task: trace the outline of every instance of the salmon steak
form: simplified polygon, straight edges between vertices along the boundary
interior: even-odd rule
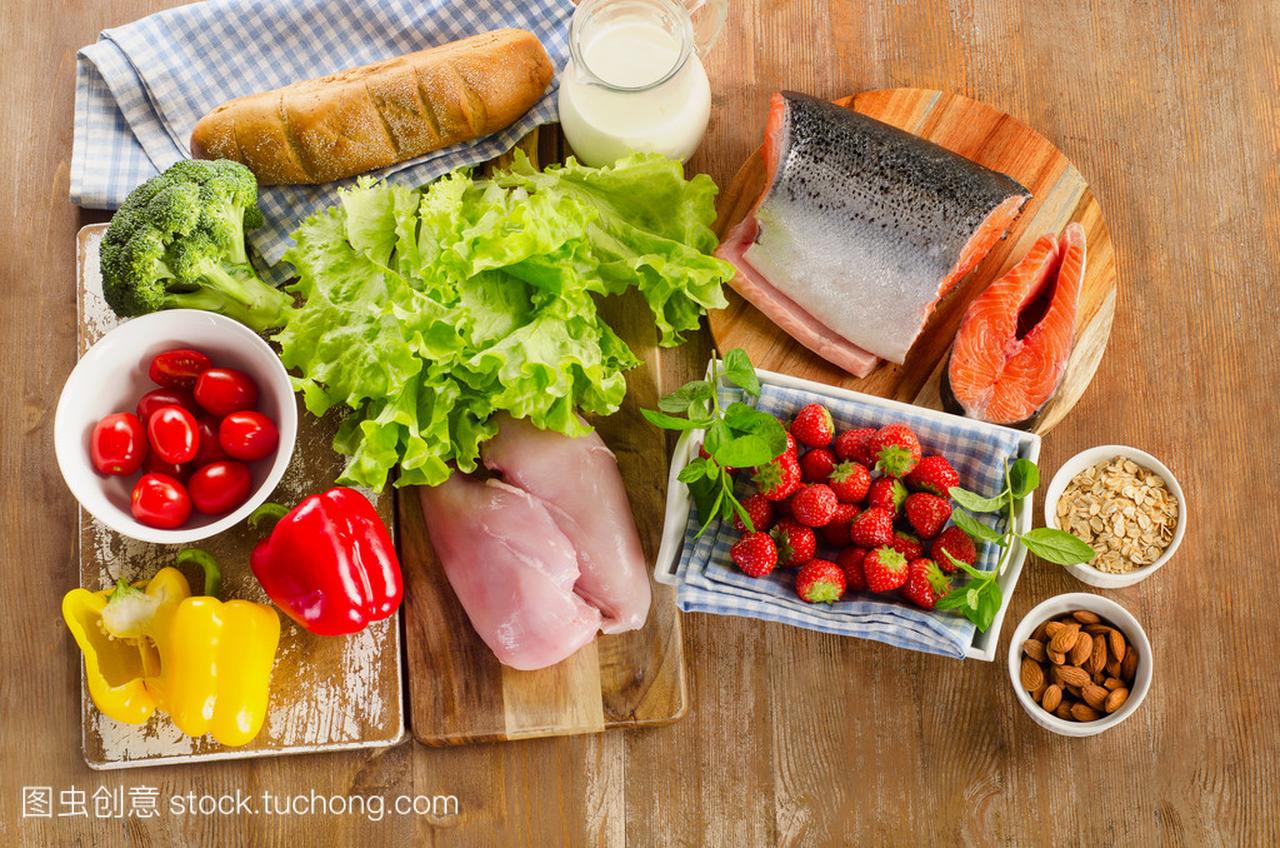
[[[1030,426],[1061,384],[1074,343],[1076,317],[1086,264],[1085,232],[1079,223],[1069,223],[1061,239],[1050,233],[1040,237],[1018,264],[990,285],[971,302],[961,322],[943,379],[942,394],[945,405],[952,411],[997,424],[1024,427]]]
[[[733,287],[780,328],[811,351],[856,376],[867,376],[882,359],[902,364],[938,301],[975,267],[1005,233],[1031,194],[1016,181],[919,137],[836,104],[790,91],[773,94],[763,147],[767,185],[748,216],[728,233],[717,254],[737,267]]]

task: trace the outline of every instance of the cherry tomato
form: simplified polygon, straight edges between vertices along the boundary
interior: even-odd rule
[[[151,380],[161,386],[171,388],[183,388],[190,389],[194,387],[200,374],[209,369],[212,364],[210,358],[202,352],[192,349],[175,349],[160,353],[153,358],[150,364],[148,373]]]
[[[169,529],[180,527],[186,522],[191,512],[191,499],[181,482],[167,475],[150,473],[142,476],[134,487],[131,497],[131,512],[138,521],[150,527]]]
[[[172,405],[179,406],[194,413],[199,409],[190,390],[169,388],[162,387],[149,391],[139,399],[136,409],[137,417],[143,422],[148,422],[152,414],[161,407]]]
[[[151,448],[163,462],[177,464],[189,462],[194,459],[199,449],[200,435],[197,422],[193,414],[182,407],[170,405],[161,407],[154,412],[148,421],[147,430]]]
[[[191,464],[195,469],[208,464],[224,460],[229,458],[219,443],[219,421],[206,415],[202,415],[197,418],[199,433],[199,448],[195,458]]]
[[[99,473],[110,476],[126,476],[134,473],[140,468],[147,455],[147,439],[140,419],[131,413],[117,413],[107,416],[96,424],[91,436],[90,452],[93,465]]]
[[[254,408],[258,398],[258,389],[252,378],[238,370],[226,368],[212,368],[203,372],[196,381],[194,394],[197,402],[207,411],[221,418],[233,412]]]
[[[149,474],[161,474],[171,477],[185,483],[196,466],[194,462],[179,465],[165,462],[152,450],[148,454],[143,466],[143,472]]]
[[[206,514],[220,514],[228,512],[243,503],[250,493],[252,486],[251,474],[246,464],[234,461],[220,461],[202,467],[193,474],[188,484],[190,497],[197,510]]]
[[[262,413],[250,410],[231,413],[223,418],[219,427],[218,440],[224,452],[233,458],[246,461],[252,461],[262,459],[272,454],[278,445],[279,437],[278,429],[273,421]]]

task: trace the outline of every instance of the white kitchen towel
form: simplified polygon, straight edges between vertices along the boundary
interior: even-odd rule
[[[914,650],[962,658],[974,638],[975,625],[953,612],[923,611],[892,596],[856,592],[831,605],[805,603],[794,592],[795,569],[778,569],[764,578],[751,578],[734,565],[728,551],[740,536],[730,522],[715,521],[702,536],[694,539],[701,522],[694,509],[689,517],[677,575],[677,603],[681,610],[761,619],[829,633],[871,639]],[[909,425],[918,435],[926,453],[942,453],[959,473],[962,487],[992,496],[1002,489],[1005,464],[1018,458],[1019,443],[1017,434],[957,417],[940,418],[904,412],[893,418]],[[838,430],[886,424],[884,409],[855,401],[821,397],[796,389],[765,384],[755,407],[787,420],[806,403],[823,402],[830,410]],[[988,571],[995,567],[999,551],[992,543],[978,543],[978,569]],[[741,391],[725,390],[724,401],[747,400]],[[820,541],[820,555],[834,556]]]
[[[103,31],[98,41],[78,53],[71,186],[72,202],[90,208],[116,209],[135,186],[189,155],[188,140],[197,120],[223,101],[504,27],[527,28],[539,38],[558,72],[566,62],[568,25],[574,6],[569,0],[210,0],[158,13],[129,24]],[[525,116],[498,134],[441,150],[373,173],[392,182],[414,187],[459,167],[477,164],[503,153],[531,129],[557,119],[554,84]],[[259,198],[267,223],[249,236],[266,261],[274,264],[289,244],[289,233],[311,212],[332,204],[343,182],[324,185],[262,187]]]

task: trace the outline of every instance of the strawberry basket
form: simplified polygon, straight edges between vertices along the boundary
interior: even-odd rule
[[[734,566],[728,551],[740,535],[729,521],[714,520],[697,536],[705,516],[698,516],[687,487],[676,475],[698,455],[705,432],[697,429],[683,432],[676,444],[671,461],[662,539],[654,570],[656,581],[675,587],[677,603],[683,611],[748,617],[843,635],[867,638],[901,647],[960,658],[993,660],[1001,626],[1028,551],[1015,538],[1006,567],[997,579],[1001,602],[985,632],[954,612],[917,609],[892,596],[853,592],[833,604],[808,604],[794,593],[795,571],[779,569],[764,577],[752,578]],[[755,370],[762,391],[754,401],[722,379],[718,386],[722,400],[748,401],[758,409],[788,419],[807,403],[821,403],[830,410],[838,431],[858,427],[879,427],[892,422],[904,422],[918,435],[926,454],[939,453],[950,459],[960,476],[960,485],[984,495],[995,494],[1003,484],[1007,464],[1019,458],[1037,461],[1041,443],[1037,435],[760,369]],[[978,541],[977,570],[991,572],[1000,554],[994,543]],[[1019,502],[1012,516],[1018,532],[1031,528],[1032,496]]]

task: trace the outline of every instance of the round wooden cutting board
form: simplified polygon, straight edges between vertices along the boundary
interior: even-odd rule
[[[1061,233],[1069,222],[1080,221],[1086,232],[1087,262],[1076,325],[1076,341],[1062,385],[1037,420],[1033,431],[1044,435],[1071,410],[1093,377],[1108,340],[1114,312],[1117,282],[1112,241],[1098,204],[1080,172],[1050,141],[1009,115],[966,97],[932,90],[900,88],[865,92],[835,102],[907,131],[1016,179],[1033,194],[1009,233],[937,307],[902,365],[884,362],[871,374],[860,380],[817,356],[777,328],[770,320],[734,292],[729,293],[730,306],[710,314],[710,329],[720,351],[743,347],[757,367],[942,410],[939,385],[954,336],[968,302],[1025,254],[1035,239],[1046,232]],[[765,176],[762,152],[757,150],[741,167],[721,197],[715,229],[720,238],[747,215],[764,188]]]

